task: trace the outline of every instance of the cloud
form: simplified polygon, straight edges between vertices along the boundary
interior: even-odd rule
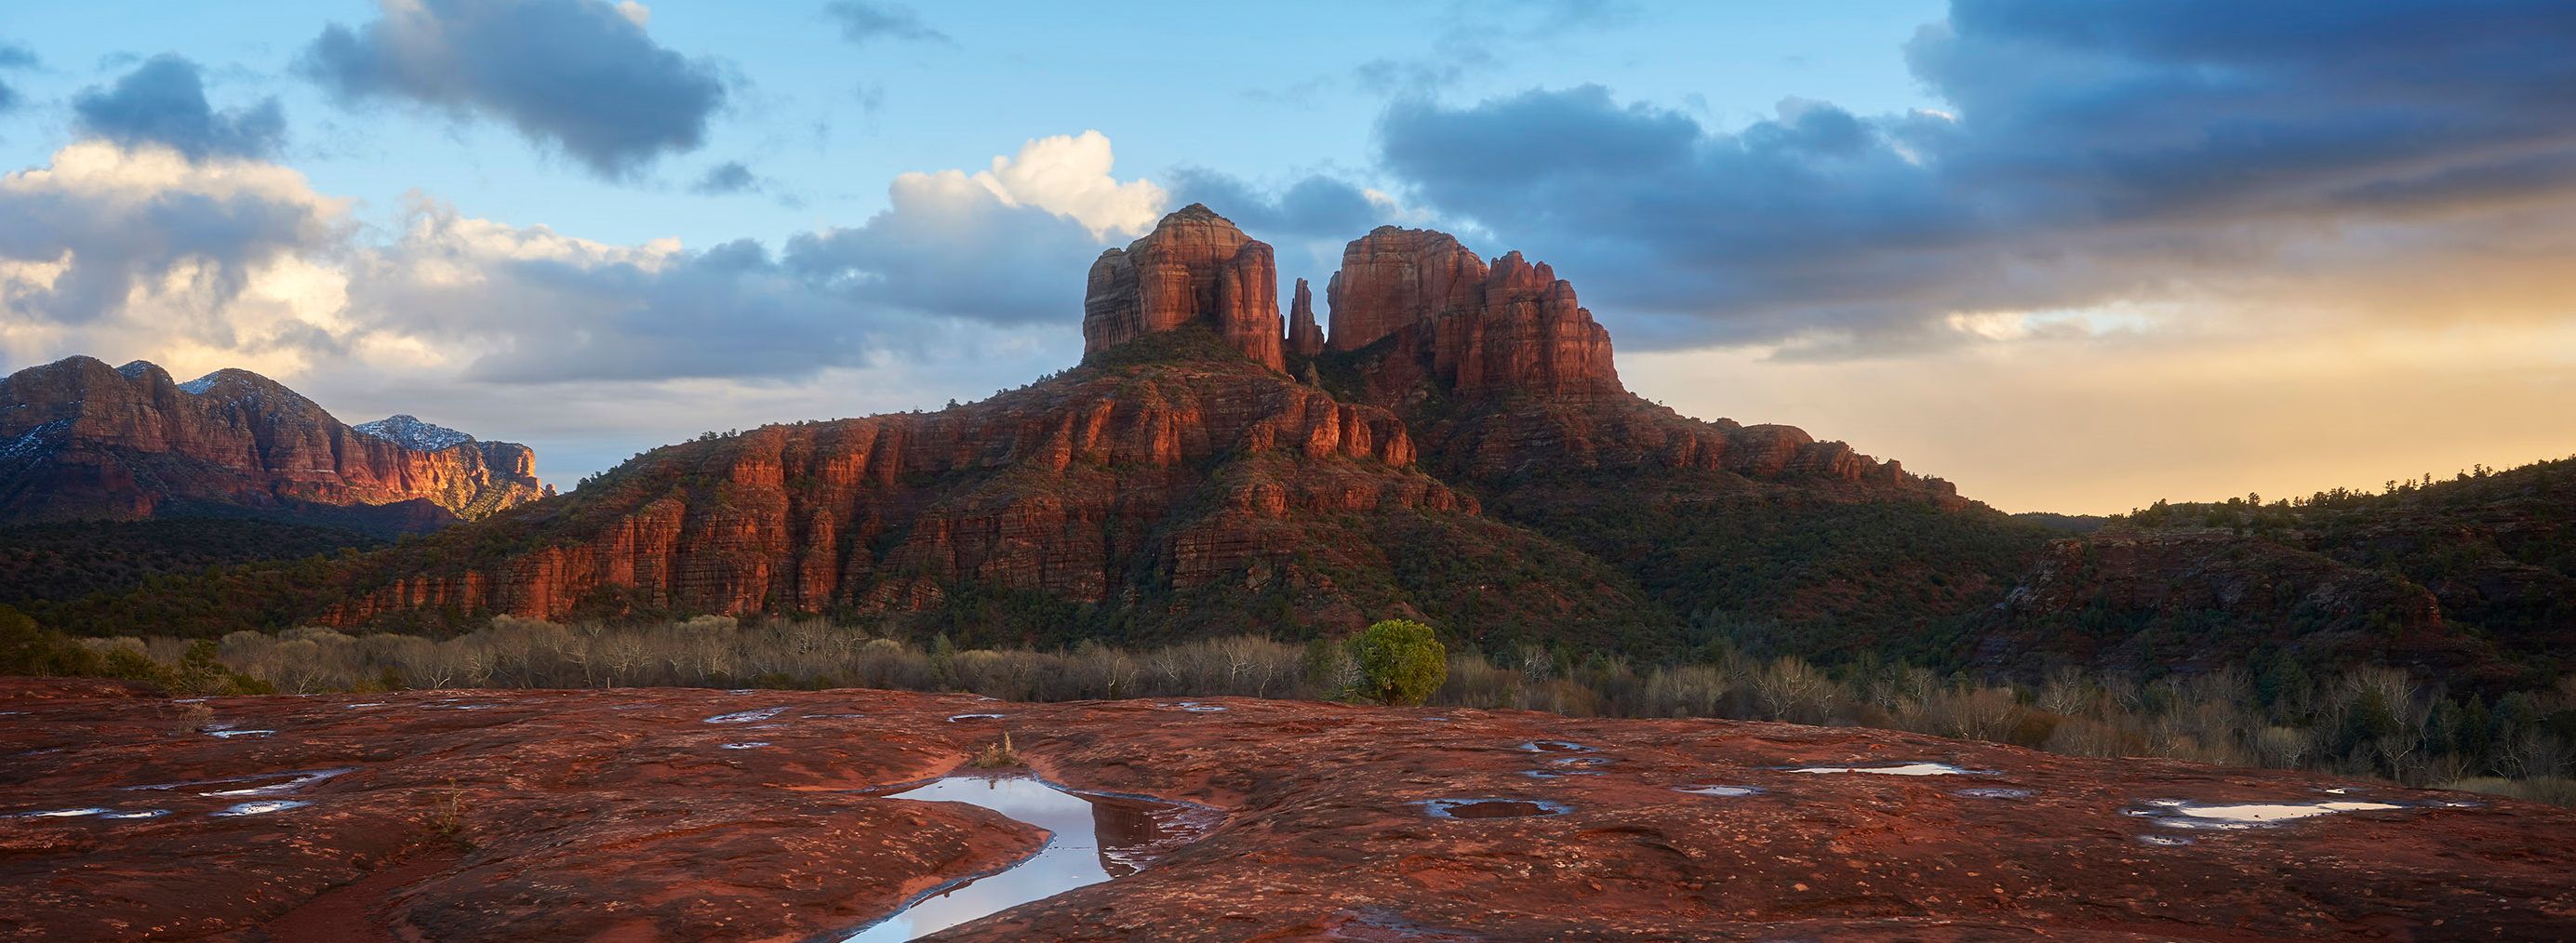
[[[970,174],[955,169],[934,174],[906,173],[895,182],[896,190],[980,188],[1006,206],[1033,208],[1077,221],[1098,238],[1146,233],[1160,217],[1169,201],[1164,189],[1147,180],[1121,181],[1113,176],[1114,154],[1110,139],[1094,129],[1077,135],[1036,138],[1025,142],[1015,155],[993,157],[989,169]]]
[[[1349,78],[1363,92],[1394,96],[1423,96],[1459,83],[1471,74],[1499,68],[1534,47],[1548,46],[1574,35],[1628,26],[1640,18],[1637,5],[1622,0],[1453,0],[1431,15],[1429,48],[1420,54],[1374,58],[1354,67]]]
[[[0,177],[0,216],[14,221],[0,230],[0,312],[0,336],[14,352],[31,344],[145,336],[185,344],[260,352],[327,338],[335,325],[325,313],[309,320],[296,299],[331,291],[304,257],[330,250],[346,231],[346,203],[313,192],[299,173],[274,165],[216,155],[198,160],[157,144],[127,148],[95,139],[58,150],[50,165]]]
[[[658,45],[644,32],[642,7],[589,0],[382,0],[382,18],[356,30],[332,23],[304,51],[298,70],[347,102],[403,100],[463,115],[478,114],[508,122],[530,140],[556,146],[601,177],[623,178],[664,154],[699,148],[709,120],[726,102],[726,88],[715,68]]]
[[[274,156],[284,140],[284,119],[278,102],[273,96],[252,107],[215,112],[206,98],[198,65],[172,53],[153,57],[106,89],[92,87],[77,96],[72,104],[82,133],[131,145],[149,143],[170,147],[193,158]]]
[[[1170,172],[1170,201],[1175,204],[1203,203],[1215,209],[1259,239],[1310,238],[1345,240],[1356,238],[1380,223],[1391,221],[1391,208],[1371,200],[1366,191],[1346,181],[1321,174],[1306,175],[1275,194],[1264,193],[1240,178],[1202,167],[1184,166]]]
[[[703,195],[722,195],[756,191],[760,185],[758,180],[745,164],[737,161],[730,161],[709,168],[691,188],[691,192]]]
[[[908,42],[924,42],[953,45],[953,40],[944,33],[924,24],[915,10],[898,4],[867,2],[863,0],[837,0],[825,6],[825,14],[840,24],[844,38],[854,44],[863,44],[880,39]]]
[[[901,174],[889,187],[889,207],[860,225],[798,236],[788,244],[784,260],[791,269],[869,303],[928,316],[1007,325],[1076,325],[1082,274],[1108,243],[1147,232],[1171,203],[1166,191],[1149,181],[1116,179],[1111,142],[1095,130],[1076,135],[1031,139],[1013,155],[994,157],[988,170]]]
[[[2576,29],[2576,8],[2541,2],[2496,2],[2472,17],[2439,3],[2354,2],[2316,16],[2212,2],[2088,7],[2081,14],[2042,0],[1958,0],[1947,22],[1924,28],[1906,48],[1909,65],[1942,109],[1860,116],[1827,103],[1787,98],[1772,117],[1731,131],[1710,128],[1680,111],[1618,100],[1599,87],[1535,91],[1460,107],[1414,98],[1390,104],[1378,124],[1379,158],[1416,204],[1552,261],[1634,337],[1663,345],[1794,340],[1782,356],[1835,356],[1962,342],[1953,314],[2045,317],[2050,311],[2139,300],[2246,296],[2377,317],[2423,316],[2428,303],[2456,316],[2561,316],[2576,280],[2545,261],[2576,242],[2576,67],[2555,41]]]
[[[22,45],[0,41],[0,70],[34,68],[40,63],[34,52]],[[13,86],[0,81],[0,113],[10,112],[23,103],[23,96]]]

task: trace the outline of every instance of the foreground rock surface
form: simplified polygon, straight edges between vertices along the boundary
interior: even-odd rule
[[[1225,810],[1225,824],[1138,872],[956,927],[939,939],[1440,940],[1861,938],[2245,939],[2263,936],[2541,939],[2576,934],[2576,813],[2484,797],[2161,761],[2080,759],[1902,733],[1715,721],[1584,721],[1526,712],[1373,709],[1223,698],[1212,712],[1150,701],[1026,704],[874,691],[474,691],[176,701],[107,685],[0,679],[0,816],[0,933],[19,939],[798,940],[865,925],[929,886],[1006,865],[1035,850],[1043,836],[972,807],[887,799],[868,790],[950,772],[1006,729],[1039,775],[1070,787],[1186,800]],[[2397,805],[2231,831],[2172,828],[2157,802]],[[1475,797],[1554,802],[1563,814],[1508,818],[1432,817],[1424,802]],[[1972,772],[1928,776],[1802,772],[1783,767],[1884,767],[1946,763]],[[256,815],[214,815],[242,802],[305,803]],[[1693,795],[1674,787],[1751,786],[1752,795]]]

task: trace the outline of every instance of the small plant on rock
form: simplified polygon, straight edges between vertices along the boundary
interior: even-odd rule
[[[1009,733],[1005,731],[998,741],[989,745],[971,760],[971,765],[980,769],[987,769],[1013,767],[1023,765],[1021,759],[1014,750]]]

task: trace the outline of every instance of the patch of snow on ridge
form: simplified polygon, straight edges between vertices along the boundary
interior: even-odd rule
[[[176,384],[177,388],[185,392],[195,395],[203,395],[216,384],[219,378],[218,374],[211,373],[193,380]]]
[[[380,420],[358,424],[352,427],[355,431],[420,451],[437,451],[476,441],[473,436],[462,431],[421,420],[408,414],[397,414]]]

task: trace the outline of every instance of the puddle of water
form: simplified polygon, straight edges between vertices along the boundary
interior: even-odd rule
[[[1215,712],[1223,712],[1229,709],[1225,706],[1206,704],[1193,701],[1183,701],[1162,706],[1180,709],[1185,711],[1202,713]]]
[[[278,731],[267,729],[225,729],[205,731],[210,735],[217,738],[228,739],[239,737],[263,737],[273,735]]]
[[[263,800],[237,804],[209,814],[213,817],[239,817],[265,814],[309,806],[310,802],[297,800]]]
[[[723,714],[705,718],[704,722],[712,724],[736,724],[751,723],[768,720],[777,716],[785,711],[786,707],[773,707]]]
[[[862,713],[818,713],[812,714],[800,715],[805,718],[860,718],[868,715]]]
[[[257,774],[213,779],[121,787],[129,791],[169,791],[199,787],[278,780],[285,781],[254,787],[198,793],[205,797],[237,797],[278,795],[293,792],[303,787],[356,771],[356,766],[324,769]]]
[[[1599,770],[1546,770],[1534,769],[1522,771],[1523,776],[1538,779],[1558,779],[1573,776],[1592,776],[1603,775]]]
[[[11,814],[9,818],[76,818],[103,815],[111,810],[91,806],[82,808],[34,811]]]
[[[889,917],[842,939],[843,943],[886,943],[909,940],[1028,902],[1135,872],[1168,848],[1202,834],[1214,821],[1190,816],[1182,807],[1111,797],[1077,795],[1025,776],[1001,778],[954,776],[886,797],[914,801],[961,802],[982,807],[1049,832],[1047,844],[1036,854],[996,873],[968,878],[925,895]]]
[[[975,720],[992,719],[1004,719],[1007,715],[996,713],[970,713],[949,716],[947,720],[953,723]]]
[[[731,750],[745,750],[761,748],[771,746],[767,741],[748,741],[746,742],[726,743],[721,745],[720,749]]]
[[[1697,786],[1674,787],[1675,791],[1695,795],[1719,797],[1744,797],[1764,794],[1764,790],[1757,787],[1726,785],[1701,785]]]
[[[2002,799],[2024,799],[2034,795],[2030,789],[1988,787],[1963,789],[1955,791],[1955,795],[1971,798]]]
[[[1787,768],[1791,772],[1820,774],[1843,773],[1857,773],[1912,776],[1955,775],[1992,775],[1997,771],[1987,770],[1974,770],[1941,763],[1924,762],[1880,767],[1817,767]]]
[[[2138,840],[2143,844],[2158,846],[2183,846],[2195,844],[2196,840],[2188,837],[2150,834],[2143,834],[2138,836]]]
[[[1596,748],[1572,742],[1547,740],[1537,740],[1523,743],[1517,748],[1526,752],[1573,752],[1584,753],[1597,752]]]
[[[358,709],[388,706],[388,702],[361,702],[359,703],[350,703],[342,706],[346,709]]]
[[[1547,816],[1559,815],[1571,811],[1571,806],[1551,800],[1487,798],[1466,798],[1462,799],[1432,799],[1420,803],[1431,817],[1450,819],[1479,819]]]
[[[2346,800],[2308,803],[2257,803],[2204,805],[2175,800],[2152,800],[2143,807],[2122,810],[2125,815],[2148,818],[2163,826],[2182,829],[2235,830],[2266,827],[2282,823],[2345,812],[2399,810],[2413,807],[2406,804]]]
[[[292,777],[285,781],[262,786],[199,793],[205,797],[243,797],[281,795],[296,791],[306,786],[355,771],[355,767],[345,767],[304,772],[272,774],[276,777]],[[203,785],[212,785],[227,782],[243,782],[272,777],[251,776],[210,782]],[[132,787],[137,788],[156,788],[152,787]]]
[[[1609,765],[1617,761],[1608,757],[1594,756],[1570,756],[1550,759],[1546,761],[1549,765],[1564,767],[1593,767]]]

